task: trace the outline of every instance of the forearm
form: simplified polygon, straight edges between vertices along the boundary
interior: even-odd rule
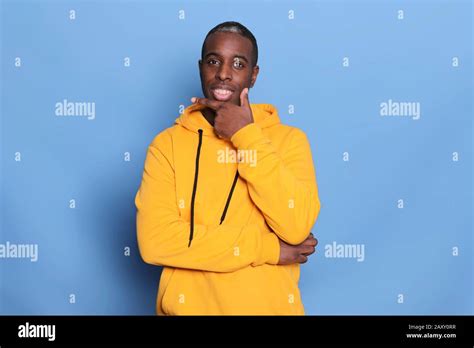
[[[232,141],[239,150],[256,151],[257,164],[253,166],[249,163],[239,162],[239,173],[247,182],[251,198],[262,212],[269,226],[282,240],[290,244],[299,244],[308,236],[320,210],[320,204],[310,148],[304,133],[297,133],[289,143],[284,157],[279,155],[269,139],[265,137],[259,125],[253,124],[242,129],[233,136]]]
[[[258,266],[266,263],[277,264],[279,257],[279,245],[278,238],[274,233],[261,231],[256,225],[249,225],[241,227],[229,226],[225,224],[216,226],[194,225],[194,236],[191,246],[188,247],[189,229],[191,224],[180,219],[168,219],[161,217],[159,223],[152,217],[146,216],[138,210],[137,217],[137,231],[138,243],[141,255],[144,261],[150,264],[217,272],[231,272],[251,265]],[[137,206],[140,206],[139,197]]]

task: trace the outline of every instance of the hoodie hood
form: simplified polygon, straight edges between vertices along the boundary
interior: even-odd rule
[[[209,123],[201,112],[206,106],[199,104],[192,104],[186,108],[182,114],[175,120],[175,124],[178,124],[191,131],[197,134],[199,129],[202,129],[203,135],[218,138],[214,131],[214,127]],[[280,119],[278,115],[277,110],[272,104],[250,104],[253,116],[254,122],[262,128],[266,128],[280,123]]]

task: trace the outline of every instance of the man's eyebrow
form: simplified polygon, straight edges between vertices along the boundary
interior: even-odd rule
[[[212,55],[220,57],[222,56],[219,53],[215,52],[210,52],[206,54],[204,58],[208,58],[207,57]],[[248,64],[248,60],[245,56],[239,55],[235,55],[234,58],[239,58],[247,62]]]

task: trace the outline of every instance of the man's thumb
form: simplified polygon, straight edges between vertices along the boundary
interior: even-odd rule
[[[245,106],[250,107],[248,96],[248,88],[244,88],[241,93],[240,98],[241,106]]]

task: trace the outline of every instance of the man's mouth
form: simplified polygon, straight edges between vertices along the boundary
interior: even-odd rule
[[[227,101],[231,99],[233,94],[233,91],[228,89],[216,88],[214,88],[210,90],[215,100],[222,101]]]

